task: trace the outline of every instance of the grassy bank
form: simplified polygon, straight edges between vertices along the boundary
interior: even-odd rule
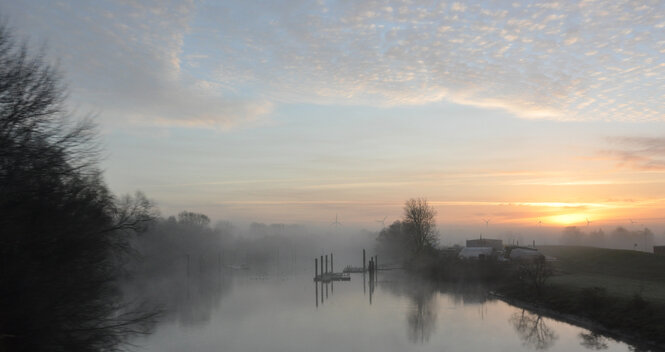
[[[528,273],[537,271],[533,265],[518,262],[489,260],[458,260],[456,253],[441,251],[414,259],[405,267],[410,271],[436,281],[455,282],[481,282],[496,290],[506,299],[549,312],[553,315],[565,316],[567,321],[585,323],[581,325],[600,332],[606,333],[641,346],[647,345],[659,350],[665,350],[665,257],[643,252],[585,247],[559,246],[545,246],[537,248],[544,254],[557,260],[544,263],[548,273],[553,272],[543,285],[539,284]],[[552,270],[546,265],[553,265]]]
[[[538,295],[513,282],[502,287],[501,292],[510,297],[532,303],[562,313],[583,317],[601,325],[603,328],[658,345],[662,348],[665,344],[665,258],[641,252],[582,247],[554,246],[539,247],[539,251],[558,260],[553,263],[556,274],[548,280],[544,290]]]

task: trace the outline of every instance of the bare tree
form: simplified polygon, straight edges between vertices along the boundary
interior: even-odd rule
[[[183,211],[178,214],[178,221],[180,222],[202,227],[207,227],[211,221],[207,215],[203,214],[186,211]]]
[[[412,199],[407,200],[404,207],[404,215],[403,224],[406,228],[406,232],[411,236],[414,244],[414,253],[418,254],[424,249],[428,247],[434,247],[437,242],[436,227],[435,222],[436,210],[428,204],[427,200],[423,198]]]
[[[122,305],[116,283],[120,270],[121,257],[129,247],[128,236],[152,219],[150,202],[140,195],[119,201],[109,191],[97,166],[98,146],[96,142],[94,124],[88,119],[75,119],[64,107],[66,92],[56,69],[44,62],[42,55],[30,55],[26,45],[18,44],[5,25],[0,24],[0,313],[0,350],[25,351],[63,351],[114,350],[131,334],[146,331],[153,313],[138,311]]]
[[[524,258],[518,261],[518,266],[517,270],[518,278],[525,284],[531,287],[537,295],[541,294],[546,282],[554,273],[554,269],[551,263],[546,260],[545,256],[541,255],[532,258]]]

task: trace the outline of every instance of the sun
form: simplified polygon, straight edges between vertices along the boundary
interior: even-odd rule
[[[555,223],[566,226],[569,226],[573,224],[586,223],[588,217],[586,214],[576,213],[566,214],[556,215],[548,217],[549,222]]]

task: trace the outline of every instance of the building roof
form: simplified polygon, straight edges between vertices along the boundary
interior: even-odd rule
[[[476,258],[476,259],[480,257],[481,255],[486,256],[491,256],[493,252],[493,248],[491,247],[466,247],[462,249],[458,255],[459,258],[467,259]]]
[[[537,249],[527,248],[513,248],[510,252],[510,259],[528,258],[540,256],[542,256],[542,255]]]

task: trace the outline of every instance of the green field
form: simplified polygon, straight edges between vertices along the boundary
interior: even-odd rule
[[[556,273],[548,282],[549,285],[557,287],[580,290],[592,287],[600,287],[605,288],[609,296],[631,297],[638,293],[646,300],[665,305],[665,257],[643,252],[585,247],[559,246],[543,246],[538,249],[546,255],[558,259],[555,263]]]
[[[630,278],[635,279],[644,279],[652,281],[665,281],[665,257],[643,252],[626,250],[621,250],[587,247],[565,246],[542,246],[538,248],[543,254],[557,258],[557,267],[565,273],[571,273],[576,274],[580,273],[605,275]]]
[[[549,278],[543,291],[537,297],[529,296],[528,292],[516,287],[508,288],[505,292],[508,296],[533,302],[558,312],[587,318],[608,329],[632,336],[632,341],[640,341],[659,348],[665,348],[665,257],[643,252],[585,247],[559,246],[543,246],[538,248],[543,254],[554,258],[555,274]]]
[[[555,263],[556,274],[547,282],[552,286],[577,290],[593,287],[600,287],[605,288],[609,296],[630,297],[639,294],[646,300],[665,305],[665,256],[659,256],[649,253],[625,250],[619,250],[585,247],[557,246],[543,246],[538,249],[546,255],[557,258]]]

